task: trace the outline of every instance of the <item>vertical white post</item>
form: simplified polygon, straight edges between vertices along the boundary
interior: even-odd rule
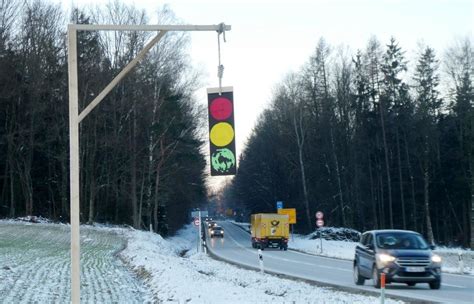
[[[200,230],[198,226],[197,241],[197,247],[196,249],[198,254],[200,251]],[[193,223],[194,226],[196,222],[196,220],[198,218],[194,218]]]
[[[202,252],[202,228],[201,215],[201,211],[198,211],[199,226],[199,230],[198,245],[198,249],[199,247],[198,251],[199,253]]]
[[[264,269],[263,258],[262,250],[260,249],[258,249],[258,256],[259,262],[260,272],[263,273],[264,273]]]
[[[69,104],[70,149],[70,205],[71,239],[71,302],[74,304],[80,303],[80,230],[79,207],[79,176],[80,172],[79,159],[79,133],[78,110],[78,84],[77,61],[77,31],[72,25],[68,25],[68,60]]]
[[[458,252],[459,272],[462,274],[464,274],[464,267],[463,256],[462,252]]]

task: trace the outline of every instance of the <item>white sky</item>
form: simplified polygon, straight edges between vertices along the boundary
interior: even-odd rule
[[[434,48],[439,56],[457,38],[468,35],[473,35],[474,0],[292,0],[168,0],[162,1],[137,0],[123,2],[134,3],[139,8],[146,9],[151,19],[156,9],[167,3],[178,18],[187,24],[217,24],[221,22],[232,25],[232,30],[226,34],[227,42],[221,45],[222,53],[222,62],[225,67],[223,86],[234,86],[236,141],[238,155],[243,151],[244,144],[255,124],[257,118],[271,98],[273,88],[289,71],[296,71],[307,61],[320,37],[324,37],[332,46],[347,45],[354,51],[358,48],[364,48],[370,36],[375,35],[382,44],[386,44],[393,35],[397,40],[409,59],[413,58],[420,40]],[[197,93],[200,102],[207,103],[206,88],[218,86],[217,71],[217,34],[210,32],[193,32],[191,36],[191,57],[196,67],[204,72],[203,86]],[[68,0],[77,5],[100,4],[108,2],[107,0]],[[217,178],[216,181],[222,182],[224,178]]]

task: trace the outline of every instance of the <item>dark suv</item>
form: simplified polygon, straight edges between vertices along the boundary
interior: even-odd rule
[[[431,289],[439,289],[441,285],[441,257],[432,253],[434,246],[430,246],[421,235],[413,231],[401,230],[374,230],[366,232],[361,236],[361,240],[356,249],[353,267],[354,282],[358,285],[363,285],[366,279],[372,279],[373,284],[376,288],[380,288],[380,274],[383,272],[386,276],[386,283],[398,282],[405,283],[409,286],[414,286],[418,283],[428,283]]]

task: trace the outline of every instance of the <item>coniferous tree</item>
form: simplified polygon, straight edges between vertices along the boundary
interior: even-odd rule
[[[438,64],[433,49],[426,47],[420,56],[416,68],[414,77],[416,94],[415,98],[417,107],[418,123],[418,138],[417,142],[420,143],[419,152],[420,158],[420,166],[422,171],[423,181],[423,197],[425,217],[425,221],[427,228],[427,233],[429,242],[433,243],[434,239],[430,213],[430,175],[434,168],[432,163],[435,158],[433,154],[435,153],[438,139],[436,132],[436,127],[438,112],[441,105],[441,101],[437,87],[439,83],[439,77],[437,73]]]

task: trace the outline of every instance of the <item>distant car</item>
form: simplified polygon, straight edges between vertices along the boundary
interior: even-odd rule
[[[208,228],[210,229],[215,226],[217,225],[217,223],[213,221],[209,221],[208,224]]]
[[[224,229],[222,227],[218,226],[215,226],[211,228],[210,231],[211,238],[216,237],[224,237]]]
[[[363,233],[360,242],[356,247],[355,256],[353,264],[353,274],[355,285],[363,285],[366,279],[372,279],[374,287],[380,288],[380,276],[382,272],[386,274],[386,283],[390,283],[394,282],[405,283],[409,286],[414,286],[418,283],[428,283],[431,289],[439,289],[441,285],[441,258],[432,252],[435,246],[430,246],[420,234],[412,231],[404,230],[374,230]]]

